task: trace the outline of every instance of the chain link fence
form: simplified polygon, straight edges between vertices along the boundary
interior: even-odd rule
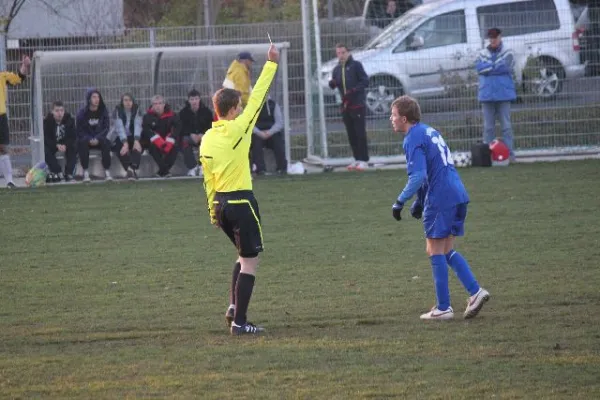
[[[385,156],[400,154],[401,139],[392,133],[388,119],[390,99],[402,93],[410,93],[420,99],[424,115],[423,119],[443,131],[453,150],[467,150],[471,144],[482,138],[482,113],[477,98],[477,75],[473,67],[475,57],[486,44],[483,33],[491,23],[508,25],[509,29],[504,41],[512,47],[519,62],[517,81],[518,99],[513,105],[512,117],[516,149],[570,146],[595,146],[600,144],[600,80],[593,76],[581,76],[573,70],[585,69],[583,51],[576,48],[577,17],[565,27],[560,16],[558,30],[536,28],[552,24],[557,15],[575,15],[577,10],[563,9],[529,18],[510,18],[510,9],[500,19],[494,10],[482,11],[475,24],[463,19],[429,21],[422,18],[423,27],[417,32],[426,40],[425,45],[417,49],[406,48],[407,40],[401,39],[403,30],[413,29],[416,20],[400,22],[397,30],[389,30],[390,36],[380,36],[382,29],[359,18],[320,19],[320,43],[323,68],[320,72],[314,62],[315,37],[311,36],[312,54],[311,81],[304,81],[302,22],[281,22],[203,27],[128,29],[118,36],[104,35],[89,38],[21,40],[18,49],[8,50],[9,70],[17,70],[21,55],[40,50],[104,49],[258,43],[266,43],[268,31],[274,42],[289,42],[289,94],[292,159],[300,160],[307,155],[307,135],[312,135],[315,155],[322,153],[320,135],[326,135],[329,156],[336,158],[349,157],[351,153],[340,113],[340,96],[324,86],[325,132],[321,132],[317,122],[308,133],[305,118],[305,91],[310,88],[313,94],[311,106],[315,120],[319,117],[317,85],[325,85],[331,69],[335,64],[335,45],[340,42],[348,46],[371,74],[367,97],[368,118],[367,127],[371,155]],[[9,117],[15,163],[27,168],[31,131],[31,85],[27,82],[9,91]],[[84,100],[80,88],[69,87],[68,80],[59,96],[75,114]],[[183,106],[188,83],[170,81],[169,102],[177,108]],[[120,85],[117,71],[103,70],[96,87]],[[123,84],[122,91],[133,91],[143,106],[148,106],[150,93],[135,93],[135,89]],[[527,37],[509,34],[519,26],[531,26]],[[118,99],[110,98],[108,106],[112,109]],[[447,50],[449,41],[456,40],[452,51]],[[207,88],[203,99],[208,102],[211,94]],[[253,73],[254,80],[259,68],[256,64]],[[374,59],[376,53],[387,54]],[[474,41],[466,37],[478,37]]]

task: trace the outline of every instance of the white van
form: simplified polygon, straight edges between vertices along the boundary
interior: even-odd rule
[[[488,28],[495,27],[502,29],[503,43],[515,53],[515,75],[519,85],[522,81],[524,68],[530,59],[534,59],[535,71],[528,70],[528,91],[542,98],[549,98],[561,91],[563,79],[583,77],[585,73],[585,65],[580,62],[578,38],[569,0],[438,0],[425,3],[408,11],[362,48],[351,52],[354,58],[363,63],[366,72],[370,78],[370,86],[367,93],[367,106],[369,113],[377,115],[387,115],[394,98],[402,94],[408,94],[418,98],[440,96],[446,93],[444,77],[453,74],[465,82],[473,82],[474,62],[481,49],[487,44],[485,38]],[[319,82],[326,95],[337,95],[328,86],[331,72],[337,63],[335,59],[324,64],[321,70]]]

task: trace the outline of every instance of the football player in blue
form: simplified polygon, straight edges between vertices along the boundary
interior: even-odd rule
[[[391,121],[395,132],[400,132],[405,135],[403,146],[406,157],[408,181],[392,208],[393,216],[397,221],[401,221],[401,212],[406,202],[416,194],[416,199],[410,208],[411,215],[417,219],[423,218],[423,222],[426,240],[426,250],[431,262],[437,302],[431,310],[419,318],[426,320],[445,320],[453,318],[454,314],[450,301],[448,278],[448,265],[454,270],[459,280],[470,295],[464,315],[465,319],[474,318],[491,296],[488,291],[480,287],[467,262],[460,253],[454,250],[455,237],[464,235],[464,225],[469,197],[455,167],[450,150],[439,132],[433,128],[420,122],[421,112],[418,102],[409,96],[401,96],[392,103]]]

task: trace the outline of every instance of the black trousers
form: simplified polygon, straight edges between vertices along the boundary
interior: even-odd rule
[[[159,168],[158,175],[164,175],[168,174],[176,161],[177,156],[178,148],[177,146],[173,146],[171,150],[167,153],[163,153],[158,147],[151,143],[149,147],[149,152],[155,161]]]
[[[266,169],[264,158],[264,147],[267,147],[273,150],[276,162],[276,167],[278,171],[287,171],[287,161],[285,157],[285,146],[284,137],[282,132],[278,132],[266,140],[261,138],[256,135],[252,135],[251,156],[252,161],[256,166],[256,173],[264,172]]]
[[[124,155],[121,155],[120,152],[124,144],[118,137],[115,142],[112,148],[112,150],[118,157],[124,169],[126,170],[130,167],[135,170],[139,169],[139,167],[141,160],[141,152],[134,149],[134,144],[135,140],[133,136],[128,136],[127,140],[129,149],[129,152]],[[141,150],[149,149],[148,142],[140,139]]]
[[[369,162],[368,145],[366,131],[366,126],[365,111],[364,107],[354,109],[350,108],[343,110],[342,114],[343,120],[347,133],[353,156],[356,161],[360,161]]]
[[[75,143],[58,143],[66,145],[65,157],[66,159],[64,173],[66,175],[73,175],[74,173],[77,157],[77,147]],[[49,147],[45,147],[45,160],[51,173],[57,174],[61,172],[61,167],[56,156],[57,150],[55,146],[53,150]]]
[[[184,158],[184,163],[187,169],[191,169],[195,168],[198,164],[198,160],[196,158],[194,154],[194,149],[200,146],[194,142],[190,136],[185,136],[180,140],[180,145]]]
[[[98,149],[101,151],[102,163],[103,168],[106,170],[110,169],[111,163],[111,145],[109,141],[105,138],[99,139],[99,143],[95,146],[91,146],[88,140],[79,141],[78,145],[78,149],[81,166],[86,171],[89,167],[89,155],[90,149]]]

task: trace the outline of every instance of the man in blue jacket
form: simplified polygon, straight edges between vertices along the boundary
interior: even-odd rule
[[[513,78],[514,58],[512,51],[504,47],[501,36],[501,29],[491,27],[488,31],[489,44],[487,48],[482,50],[476,61],[476,69],[479,75],[479,92],[478,99],[482,104],[484,120],[484,143],[491,143],[495,138],[495,127],[496,117],[498,117],[502,130],[503,140],[510,151],[510,158],[514,161],[513,140],[513,132],[510,117],[510,103],[516,99],[516,92]]]
[[[347,47],[343,44],[336,44],[336,53],[339,63],[332,71],[332,77],[329,83],[330,88],[334,89],[337,88],[342,96],[342,115],[355,161],[347,167],[350,170],[356,170],[361,171],[367,169],[369,159],[365,115],[366,89],[369,83],[369,79],[361,63],[353,59],[349,52]]]

